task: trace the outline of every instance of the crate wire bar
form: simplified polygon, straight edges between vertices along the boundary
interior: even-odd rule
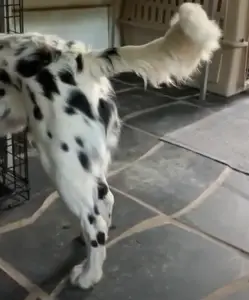
[[[28,168],[28,147],[26,131],[22,133],[8,136],[0,139],[0,213],[4,211],[20,205],[29,200],[29,191]],[[14,33],[21,33],[24,31],[23,24],[23,0],[0,0],[0,32],[9,34]]]

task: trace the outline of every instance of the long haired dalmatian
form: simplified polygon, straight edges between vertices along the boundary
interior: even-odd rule
[[[107,171],[111,158],[111,154],[118,144],[120,123],[115,103],[111,99],[111,90],[108,78],[121,72],[132,71],[156,87],[162,83],[170,84],[176,81],[181,81],[189,78],[201,62],[210,60],[213,54],[219,47],[221,32],[216,23],[210,19],[200,5],[191,3],[184,3],[171,21],[170,28],[165,36],[141,46],[126,46],[98,52],[86,49],[80,42],[67,42],[57,37],[35,33],[16,35],[0,35],[0,136],[19,132],[28,127],[30,133],[36,145],[42,165],[68,207],[79,219],[88,252],[87,259],[80,265],[74,267],[71,274],[71,282],[83,288],[89,288],[101,279],[103,266],[106,256],[106,243],[111,222],[114,199],[106,181]]]

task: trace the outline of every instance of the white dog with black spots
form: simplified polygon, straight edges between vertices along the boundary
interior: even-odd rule
[[[209,61],[219,46],[221,31],[215,22],[210,20],[200,5],[191,3],[181,5],[178,12],[171,21],[170,28],[164,36],[142,46],[127,46],[99,51],[88,50],[81,42],[65,41],[55,36],[33,33],[10,35],[0,34],[0,136],[17,133],[27,128],[37,148],[42,165],[46,172],[53,182],[61,198],[79,220],[88,251],[87,259],[71,271],[71,283],[86,289],[91,287],[101,279],[106,255],[106,243],[111,222],[114,198],[108,186],[106,178],[113,150],[117,147],[120,130],[120,122],[110,83],[109,78],[119,73],[131,71],[142,77],[145,82],[149,82],[156,87],[163,83],[170,84],[188,79],[202,62]]]

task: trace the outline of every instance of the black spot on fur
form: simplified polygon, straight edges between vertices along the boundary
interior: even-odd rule
[[[20,92],[21,91],[18,85],[13,83],[13,87],[18,91]]]
[[[106,130],[107,130],[112,112],[113,108],[113,104],[109,102],[104,100],[105,99],[99,99],[99,103],[98,108],[99,115],[104,125]]]
[[[95,223],[96,220],[94,216],[92,215],[88,215],[88,220],[91,225],[94,223]]]
[[[49,131],[47,131],[47,135],[51,140],[52,138],[53,137],[51,132]]]
[[[22,81],[19,77],[17,80],[17,84],[19,91],[22,91]]]
[[[102,231],[98,232],[98,233],[96,237],[97,241],[99,245],[105,245],[106,240],[105,242],[105,236],[104,232],[100,232]]]
[[[113,127],[115,131],[119,131],[120,129],[120,122],[119,122],[116,120],[115,119],[113,126]]]
[[[61,149],[66,152],[70,151],[69,150],[69,149],[68,145],[64,142],[62,142],[61,145]]]
[[[27,48],[26,46],[22,45],[19,47],[18,48],[15,52],[14,54],[17,56],[23,53]]]
[[[69,72],[71,71],[64,69],[66,70],[61,70],[59,73],[59,77],[62,82],[67,84],[76,86],[76,82],[74,77],[72,73],[73,72]]]
[[[4,69],[0,69],[0,81],[5,84],[9,84],[10,85],[12,83],[9,75]]]
[[[34,93],[28,85],[26,86],[29,97],[34,105],[37,105],[35,95]]]
[[[8,64],[7,60],[3,59],[2,62],[2,66],[4,67],[8,66]]]
[[[35,75],[39,72],[45,67],[49,65],[53,60],[53,58],[52,51],[45,47],[38,49],[31,54],[22,58],[17,61],[16,66],[16,70],[21,76],[26,77],[31,77]]]
[[[97,248],[98,246],[98,244],[96,240],[92,240],[91,242],[91,246],[94,248]]]
[[[75,41],[71,41],[73,40],[69,41],[65,44],[69,47],[70,49],[75,43]]]
[[[90,168],[90,162],[88,157],[84,152],[80,151],[78,154],[78,158],[82,166],[85,170],[89,170]]]
[[[107,194],[108,192],[108,186],[103,182],[98,182],[98,199],[103,200]]]
[[[78,72],[82,72],[83,70],[83,59],[82,54],[78,54],[78,56],[76,58],[77,70]]]
[[[75,137],[75,140],[78,145],[83,148],[84,146],[84,144],[81,138],[79,137]]]
[[[52,54],[53,52],[53,59],[54,61],[58,61],[62,54],[62,51],[57,49],[55,50],[53,50]]]
[[[31,126],[27,125],[24,131],[26,131],[26,133],[31,133],[30,128],[30,127]],[[28,122],[29,122],[28,118],[27,121]]]
[[[53,100],[53,95],[56,94],[60,95],[60,92],[57,85],[55,77],[48,69],[43,69],[37,76],[36,78],[38,83],[41,85],[43,90],[44,96],[50,100]]]
[[[4,47],[4,45],[0,44],[0,49],[1,51]]]
[[[72,90],[69,96],[68,101],[69,106],[71,106],[81,112],[89,118],[92,119],[94,119],[93,113],[90,105],[87,98],[86,97],[79,89],[75,90]]]
[[[98,208],[95,204],[94,207],[94,211],[95,215],[99,215],[100,213]]]
[[[29,97],[34,106],[33,111],[33,115],[35,119],[40,121],[41,120],[43,119],[43,115],[41,110],[36,101],[35,95],[34,93],[28,85],[26,85],[26,87],[28,94]]]
[[[35,119],[39,121],[43,119],[43,115],[38,105],[35,105],[34,109],[33,110],[33,115]]]
[[[113,65],[112,60],[112,59],[116,57],[117,59],[119,56],[118,51],[116,47],[112,47],[114,48],[109,48],[104,51],[101,55],[101,57],[105,59],[110,65]]]
[[[0,89],[0,97],[4,97],[6,93],[4,89]]]
[[[72,115],[76,114],[76,110],[72,107],[68,106],[64,108],[65,113],[69,114],[67,115]]]

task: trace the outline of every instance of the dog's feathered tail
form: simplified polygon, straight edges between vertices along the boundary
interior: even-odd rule
[[[106,76],[110,77],[116,74],[129,71],[134,72],[143,78],[145,82],[149,81],[152,85],[157,86],[162,83],[171,84],[174,80],[179,81],[187,79],[192,75],[202,61],[209,61],[214,53],[219,47],[219,42],[221,35],[221,30],[215,22],[209,19],[206,13],[199,4],[189,3],[185,3],[180,6],[178,13],[171,19],[170,28],[164,36],[147,44],[139,46],[126,46],[118,48],[108,49],[102,52],[90,52],[84,56],[85,65],[91,74],[96,77]]]

